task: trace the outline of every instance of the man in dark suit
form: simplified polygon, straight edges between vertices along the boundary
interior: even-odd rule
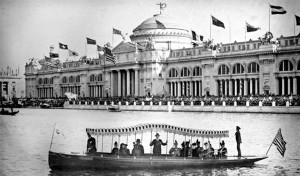
[[[238,126],[236,126],[236,133],[235,133],[237,145],[238,157],[241,157],[241,153],[240,144],[242,143],[240,131],[238,130],[242,129]]]
[[[165,142],[167,143],[163,143],[161,139],[159,139],[160,134],[159,136],[158,132],[155,136],[156,136],[156,140],[155,138],[152,142],[151,140],[150,146],[153,146],[154,144],[153,151],[153,155],[158,156],[162,155],[161,154],[161,145],[165,146],[165,144],[166,146],[168,141]]]
[[[94,138],[89,134],[91,133],[87,133],[89,139],[87,141],[87,153],[95,153],[97,150],[96,146],[96,142],[95,138]]]

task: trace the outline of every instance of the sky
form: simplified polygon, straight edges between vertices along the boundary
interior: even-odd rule
[[[210,34],[210,14],[225,23],[225,29],[211,25],[211,34],[213,39],[217,42],[227,43],[237,41],[245,41],[245,21],[256,27],[260,27],[261,30],[246,34],[246,40],[252,39],[256,39],[268,31],[269,25],[269,4],[274,5],[281,6],[288,12],[283,15],[271,15],[271,31],[275,37],[284,36],[290,36],[294,35],[294,13],[300,17],[300,0],[294,0],[212,0],[83,0],[0,0],[0,69],[9,66],[15,69],[20,68],[20,73],[24,74],[26,62],[31,58],[43,59],[44,57],[49,55],[49,48],[52,44],[55,47],[54,52],[58,52],[62,57],[67,57],[68,53],[64,50],[58,50],[58,42],[68,45],[69,49],[78,52],[80,57],[85,55],[86,47],[86,36],[96,40],[98,45],[103,45],[108,42],[115,46],[122,41],[121,37],[116,35],[112,36],[112,28],[116,28],[124,33],[132,34],[132,30],[145,20],[159,13],[159,6],[155,4],[160,2],[168,4],[162,13],[171,16],[187,27],[187,29],[196,31],[197,34],[204,36],[204,40],[208,39]],[[300,33],[300,26],[296,26],[296,35]],[[88,46],[87,53],[91,53],[94,49]]]

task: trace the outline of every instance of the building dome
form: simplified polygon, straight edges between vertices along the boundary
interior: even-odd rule
[[[166,29],[175,29],[182,30],[187,32],[190,31],[186,29],[183,25],[179,23],[173,18],[169,16],[160,14],[157,14],[152,17],[148,19],[143,22],[132,31],[134,32],[142,30],[156,29],[160,29],[158,26],[156,21],[157,21],[163,24]]]
[[[190,31],[186,29],[184,25],[179,23],[173,18],[166,15],[158,14],[144,21],[133,30],[133,35],[129,36],[133,43],[134,42],[146,47],[147,49],[147,44],[151,43],[155,46],[150,49],[168,49],[166,50],[175,49],[187,48],[192,47],[191,40],[192,42],[192,36]]]

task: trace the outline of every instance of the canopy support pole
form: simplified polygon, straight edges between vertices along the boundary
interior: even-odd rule
[[[97,136],[97,150],[98,148],[98,134]]]
[[[150,154],[152,154],[152,145],[150,148]],[[151,142],[149,143],[152,143],[152,129],[151,132]]]
[[[141,144],[143,140],[143,132],[141,135]]]
[[[175,141],[175,134],[174,132],[173,139],[173,145]]]
[[[112,136],[112,140],[111,147],[111,152],[113,148],[113,134]]]
[[[102,145],[101,143],[102,147],[101,148],[103,154],[103,133],[102,135]]]
[[[128,146],[128,133],[127,135],[126,143]]]
[[[168,145],[168,130],[167,132],[167,137],[166,141],[167,145],[166,146],[166,159],[167,157],[168,151],[167,153]]]
[[[185,157],[186,153],[186,136],[185,134],[184,147],[184,160],[186,156]]]
[[[120,135],[118,135],[118,144],[119,146],[120,142]],[[119,150],[121,149],[118,149],[118,158],[119,158]],[[117,145],[117,149],[118,147]]]

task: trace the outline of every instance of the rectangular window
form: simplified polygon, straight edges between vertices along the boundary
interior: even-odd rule
[[[235,46],[232,46],[232,51],[235,51]]]
[[[295,42],[296,45],[298,45],[298,39],[296,39]]]
[[[201,54],[201,49],[198,50],[199,54],[200,56]]]
[[[242,45],[242,50],[245,50],[245,45]]]
[[[285,40],[285,46],[288,46],[288,40]]]
[[[230,46],[228,46],[228,51],[230,51]]]
[[[224,52],[226,52],[226,47],[224,47]]]
[[[247,44],[247,50],[251,49],[250,48],[249,44]]]
[[[258,44],[258,48],[259,48],[261,44],[259,42]]]
[[[253,44],[253,49],[256,49],[256,44]]]
[[[195,55],[195,50],[193,50],[193,55]]]
[[[238,50],[241,50],[241,46],[239,44],[238,46]]]
[[[290,40],[290,45],[294,45],[294,44],[293,40]]]

